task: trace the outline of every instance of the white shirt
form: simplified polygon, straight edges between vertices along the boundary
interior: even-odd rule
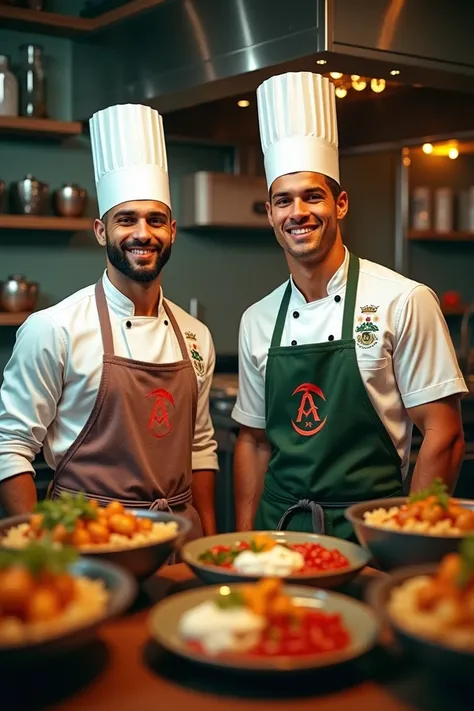
[[[459,367],[449,331],[435,294],[427,287],[373,262],[361,259],[354,320],[354,334],[359,370],[370,399],[402,459],[402,476],[407,473],[413,426],[405,410],[451,395],[468,391]],[[287,282],[245,311],[241,320],[239,336],[239,383],[237,400],[232,415],[238,423],[255,428],[265,428],[265,376],[268,352],[280,304],[287,286]],[[301,345],[341,339],[349,254],[347,250],[344,262],[328,283],[326,297],[309,304],[290,278],[292,290],[280,346]],[[364,343],[356,329],[367,320],[376,328]]]
[[[0,480],[24,472],[34,472],[32,461],[43,445],[45,461],[53,470],[82,430],[92,410],[98,391],[102,370],[103,347],[94,292],[95,284],[79,291],[52,307],[32,314],[18,330],[13,352],[4,372],[4,379],[0,394]],[[104,272],[103,284],[109,310],[114,342],[115,355],[147,362],[164,363],[182,360],[182,354],[172,326],[168,321],[161,297],[157,317],[134,316],[134,304],[113,286]],[[197,375],[198,399],[192,458],[192,469],[218,469],[214,431],[209,411],[209,395],[215,363],[215,350],[209,329],[176,305],[167,301],[183,334],[187,331],[195,335],[196,339],[184,338],[189,349],[196,345],[203,359],[204,375]]]

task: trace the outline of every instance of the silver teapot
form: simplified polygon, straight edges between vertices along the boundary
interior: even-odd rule
[[[87,191],[76,184],[65,184],[60,188],[53,193],[53,208],[55,213],[60,216],[69,217],[79,217],[83,215],[87,204]]]
[[[13,212],[20,214],[42,215],[48,213],[49,193],[49,186],[35,179],[31,174],[27,174],[24,179],[10,185],[10,201]]]
[[[35,282],[28,282],[22,275],[10,275],[6,281],[0,282],[0,309],[4,311],[11,312],[33,311],[37,303],[39,290],[39,285]]]

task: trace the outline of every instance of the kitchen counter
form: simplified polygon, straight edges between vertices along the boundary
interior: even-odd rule
[[[103,626],[98,640],[79,651],[61,657],[53,664],[39,661],[34,669],[23,668],[15,674],[2,668],[1,697],[2,707],[27,711],[37,711],[54,707],[55,711],[132,711],[158,708],[199,711],[302,711],[379,711],[447,711],[467,711],[472,709],[472,697],[456,686],[444,686],[417,667],[378,648],[359,661],[348,666],[288,678],[283,675],[269,677],[221,672],[185,662],[170,655],[149,640],[147,620],[151,606],[165,596],[200,585],[186,565],[180,564],[164,568],[143,586],[140,596],[128,614]],[[346,592],[360,598],[375,575],[383,574],[367,568],[357,579],[346,588]]]

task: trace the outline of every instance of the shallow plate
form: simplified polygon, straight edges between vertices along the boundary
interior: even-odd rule
[[[248,658],[236,656],[230,659],[207,656],[189,648],[179,633],[179,621],[184,612],[215,596],[221,586],[212,586],[175,594],[161,602],[150,612],[149,625],[153,638],[167,650],[192,661],[215,667],[251,671],[296,671],[321,668],[343,663],[356,658],[366,653],[376,644],[379,631],[379,625],[376,617],[368,606],[349,597],[331,591],[315,590],[300,586],[284,586],[283,591],[297,600],[299,605],[318,609],[330,613],[340,613],[351,636],[351,642],[346,649],[335,652],[303,656],[286,656],[278,658]],[[239,590],[240,585],[231,585],[231,590]]]
[[[75,628],[38,641],[15,645],[0,646],[0,667],[4,664],[22,663],[48,655],[59,654],[75,648],[91,640],[102,623],[125,612],[129,608],[137,593],[137,584],[130,574],[116,565],[105,561],[80,558],[70,567],[73,575],[86,577],[94,580],[102,579],[109,594],[108,606],[103,615],[92,621]]]
[[[396,497],[389,499],[380,499],[358,503],[349,507],[345,513],[346,518],[350,521],[361,545],[370,551],[375,562],[384,570],[388,570],[413,565],[439,562],[445,555],[457,551],[463,536],[455,536],[429,535],[422,533],[392,530],[364,523],[364,513],[379,508],[388,509],[392,507],[399,507],[408,502],[408,497]],[[454,499],[460,505],[474,511],[474,501],[459,499]]]
[[[367,594],[367,600],[373,607],[382,621],[391,627],[402,649],[424,666],[447,676],[471,680],[474,667],[474,653],[457,649],[415,633],[401,625],[393,618],[387,607],[392,591],[410,578],[427,575],[434,575],[439,566],[435,564],[411,566],[394,571],[390,577],[386,576],[381,577],[370,584]]]
[[[92,558],[105,560],[118,565],[128,571],[138,580],[143,580],[154,574],[181,545],[184,538],[191,526],[190,522],[182,516],[166,512],[150,511],[146,509],[128,509],[128,512],[142,518],[148,518],[155,522],[168,522],[173,521],[177,523],[178,529],[176,535],[163,541],[143,543],[130,548],[108,547],[99,545],[83,550],[79,549],[80,555]],[[30,520],[32,514],[26,514],[0,520],[0,539],[11,528]]]
[[[252,582],[266,576],[248,575],[232,570],[204,564],[199,559],[199,555],[210,548],[217,545],[233,545],[242,541],[249,541],[258,534],[264,534],[281,544],[316,543],[329,550],[337,549],[349,560],[350,566],[345,569],[297,574],[283,577],[286,581],[301,585],[314,585],[325,588],[332,588],[345,584],[357,575],[368,563],[371,555],[362,547],[350,542],[325,535],[286,531],[254,531],[250,532],[228,533],[205,537],[191,541],[185,544],[181,552],[182,559],[190,566],[195,574],[206,584],[219,584],[233,582]]]

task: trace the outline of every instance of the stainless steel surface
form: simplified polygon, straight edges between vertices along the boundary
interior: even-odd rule
[[[92,640],[95,636],[98,629],[102,623],[125,612],[129,607],[136,596],[138,587],[133,577],[119,566],[109,562],[87,558],[81,558],[71,566],[71,572],[76,576],[82,576],[93,579],[99,579],[103,581],[110,596],[109,603],[105,612],[101,617],[77,628],[41,642],[35,642],[15,647],[0,647],[0,663],[5,670],[7,665],[22,664],[28,661],[61,654],[83,645]],[[29,515],[24,515],[0,520],[0,535],[12,526],[28,520]]]
[[[37,180],[33,175],[27,174],[24,179],[10,184],[10,203],[12,211],[19,214],[43,215],[47,213],[49,205],[49,187],[47,184]]]
[[[76,184],[63,184],[61,188],[53,192],[53,208],[55,213],[60,216],[71,217],[79,217],[83,215],[87,204],[87,191]]]
[[[390,68],[400,68],[403,83],[474,92],[474,63],[471,38],[474,21],[474,4],[461,0],[408,0],[396,3],[392,0],[296,0],[290,6],[270,0],[170,0],[133,19],[100,32],[93,41],[73,43],[74,116],[87,118],[95,111],[114,103],[142,101],[154,105],[163,113],[244,92],[253,91],[262,80],[279,71],[318,69],[317,58],[325,58],[328,63],[326,69],[371,76],[389,76]]]
[[[6,281],[0,282],[0,310],[11,312],[33,311],[38,300],[39,286],[37,282],[28,282],[22,275],[10,275]]]
[[[265,178],[256,176],[206,172],[201,171],[184,177],[182,194],[186,195],[179,221],[180,227],[189,229],[204,228],[217,228],[262,229],[270,232],[265,206],[268,196]]]
[[[360,544],[370,551],[376,564],[383,570],[389,571],[404,566],[437,562],[445,555],[457,551],[463,536],[434,536],[395,530],[367,525],[363,517],[365,512],[393,506],[400,506],[407,502],[407,497],[396,497],[388,499],[376,499],[359,503],[351,506],[346,510],[345,516],[352,524]],[[458,499],[459,504],[474,511],[474,501]]]

